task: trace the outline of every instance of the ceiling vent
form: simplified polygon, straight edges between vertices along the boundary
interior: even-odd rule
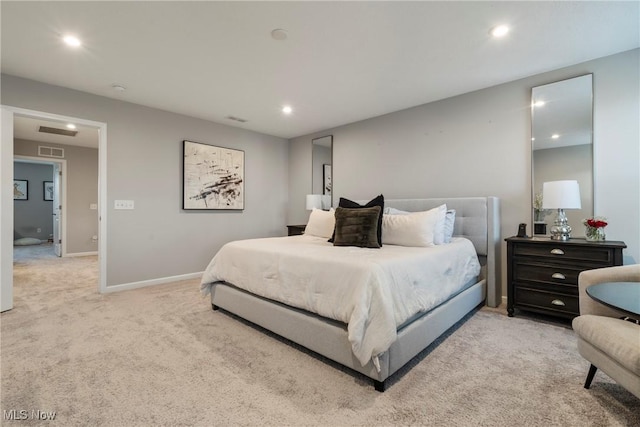
[[[43,133],[47,133],[61,135],[73,137],[75,137],[78,132],[77,130],[71,130],[55,128],[43,126],[39,126],[39,132]]]
[[[65,149],[61,148],[42,146],[38,146],[38,155],[44,157],[64,158],[64,150]]]
[[[241,118],[233,116],[228,116],[225,118],[231,120],[236,121],[242,123],[244,123],[248,121],[248,120]]]

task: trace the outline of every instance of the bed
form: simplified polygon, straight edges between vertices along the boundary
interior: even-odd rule
[[[370,283],[362,286],[367,296],[369,308],[348,307],[351,311],[344,313],[323,301],[324,281],[339,282],[341,276],[358,277],[358,262],[349,261],[357,270],[353,272],[325,268],[319,263],[328,257],[345,258],[353,249],[335,247],[325,240],[299,236],[232,242],[218,252],[203,275],[201,290],[211,294],[212,308],[225,310],[275,333],[372,379],[376,390],[385,391],[387,379],[466,315],[482,304],[494,307],[499,305],[501,296],[499,280],[499,200],[494,197],[472,197],[467,198],[412,199],[386,199],[385,206],[408,212],[424,212],[445,204],[456,211],[452,242],[432,250],[441,257],[436,263],[441,264],[453,256],[455,248],[470,249],[474,258],[479,265],[476,274],[461,273],[456,280],[466,282],[430,302],[428,312],[417,307],[417,313],[385,313],[385,308],[379,308],[376,301],[400,300],[399,306],[422,298],[422,294],[414,298],[410,295],[390,297],[387,288],[379,283],[378,276],[389,275],[392,268],[384,264],[381,253],[401,256],[408,249],[386,245],[379,249],[364,249],[359,256],[375,267],[375,273],[365,274]],[[287,295],[274,297],[269,289],[274,288],[269,271],[271,264],[277,264],[277,275],[290,274],[289,285],[278,291]],[[458,269],[458,265],[469,264],[467,254],[462,261],[452,261],[441,278],[435,276],[424,283],[437,282],[439,288],[449,288],[445,281]],[[314,292],[304,301],[291,286],[297,280],[307,286],[313,285]],[[293,258],[301,269],[295,270],[286,266],[286,258]],[[264,272],[261,278],[248,275],[251,269]],[[238,282],[245,282],[242,288],[233,283],[233,277]],[[274,256],[276,246],[285,253]],[[253,252],[266,252],[258,259]],[[345,285],[336,287],[343,293]],[[412,266],[405,270],[412,273]],[[306,261],[303,256],[313,257]],[[268,247],[272,253],[263,250]]]

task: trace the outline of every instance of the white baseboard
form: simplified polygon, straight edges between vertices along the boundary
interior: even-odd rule
[[[197,273],[192,273],[167,277],[141,281],[109,286],[101,292],[104,293],[109,293],[122,291],[135,289],[144,287],[157,285],[186,280],[194,279],[202,277],[204,272],[195,272]]]
[[[91,252],[71,253],[64,254],[63,257],[78,257],[89,256],[98,255],[98,251],[91,251]]]

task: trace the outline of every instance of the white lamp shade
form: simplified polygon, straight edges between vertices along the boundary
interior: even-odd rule
[[[563,180],[559,181],[543,182],[543,209],[580,209],[581,205],[579,185],[576,180]]]
[[[306,210],[321,209],[323,208],[322,201],[322,195],[311,194],[307,194],[309,195],[306,195]]]
[[[329,195],[323,195],[321,196],[322,200],[322,209],[327,210],[329,210],[331,207],[331,196]]]

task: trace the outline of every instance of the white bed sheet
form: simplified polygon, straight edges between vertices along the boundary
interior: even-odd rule
[[[370,360],[377,361],[377,356],[387,350],[396,339],[397,327],[416,314],[430,310],[457,293],[472,279],[478,277],[480,265],[472,243],[468,239],[457,237],[450,244],[421,248],[386,245],[379,249],[348,247],[335,247],[322,238],[302,235],[294,236],[235,241],[224,245],[211,261],[202,278],[201,291],[208,295],[214,282],[224,281],[257,295],[343,322],[348,325],[348,335],[354,354],[363,366]]]

